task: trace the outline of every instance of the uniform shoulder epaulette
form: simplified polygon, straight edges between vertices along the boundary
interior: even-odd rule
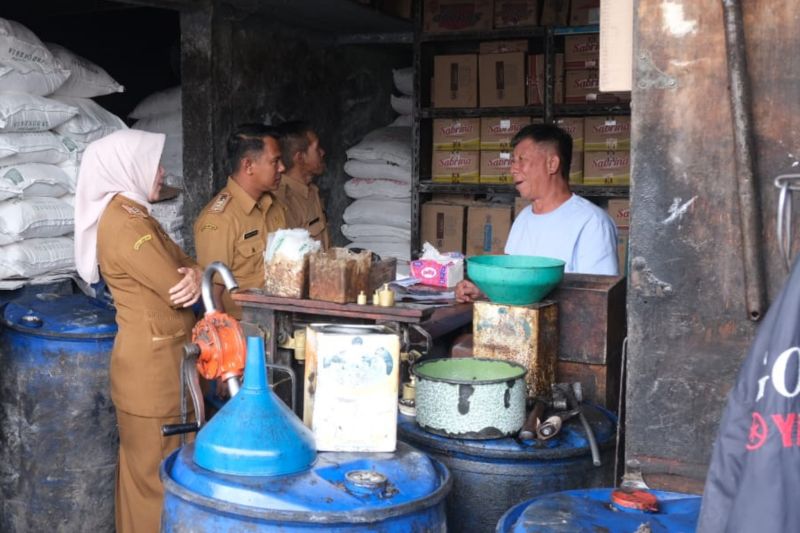
[[[222,213],[225,209],[232,197],[230,193],[224,192],[219,194],[209,209],[209,213]]]
[[[142,210],[138,207],[123,203],[122,202],[121,207],[130,215],[128,216],[139,218],[144,218],[142,219],[148,218],[148,214]]]

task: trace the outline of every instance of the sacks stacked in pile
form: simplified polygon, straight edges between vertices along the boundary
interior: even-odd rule
[[[161,163],[166,170],[165,184],[183,189],[183,140],[181,90],[179,86],[154,93],[141,101],[130,114],[128,118],[137,119],[131,128],[165,134],[166,138]],[[175,199],[152,204],[151,215],[158,220],[164,229],[177,244],[184,248],[184,239],[182,235],[182,229],[184,225],[183,206],[183,195],[179,195]]]
[[[393,79],[395,87],[401,94],[399,96],[391,95],[391,108],[400,115],[391,125],[394,126],[412,126],[412,115],[414,102],[413,95],[413,66],[401,69],[393,69]]]
[[[0,19],[0,280],[54,276],[74,270],[73,232],[74,222],[74,194],[81,154],[88,143],[126,125],[119,119],[88,98],[124,90],[103,69],[57,45],[46,45],[26,27],[13,21]],[[2,283],[9,289],[23,282]]]
[[[412,103],[410,94],[412,89],[413,69],[394,70],[395,87],[406,96],[398,97],[392,96],[392,107],[402,115],[392,124],[369,133],[357,144],[346,151],[348,158],[343,170],[352,178],[345,183],[345,194],[356,200],[344,210],[341,231],[351,242],[347,247],[368,249],[382,256],[398,258],[398,274],[407,275],[410,258],[410,211],[412,156],[412,136],[410,122]],[[403,117],[408,118],[408,125],[401,125]]]

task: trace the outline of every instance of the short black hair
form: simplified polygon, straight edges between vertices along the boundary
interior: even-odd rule
[[[552,124],[531,124],[522,128],[513,138],[511,142],[512,148],[517,146],[521,142],[528,139],[538,144],[548,144],[555,148],[560,159],[560,171],[563,179],[568,182],[569,178],[573,146],[573,140],[569,133],[557,126]]]
[[[228,170],[230,174],[234,174],[239,170],[242,159],[251,154],[260,154],[264,149],[264,140],[267,136],[278,140],[278,134],[276,128],[262,124],[256,123],[239,124],[231,134],[228,139],[226,147],[226,151],[228,163]]]
[[[309,133],[316,133],[308,122],[301,120],[295,120],[282,123],[277,127],[282,155],[282,161],[287,171],[293,167],[293,156],[299,152],[305,152],[308,148],[310,144],[309,137]]]

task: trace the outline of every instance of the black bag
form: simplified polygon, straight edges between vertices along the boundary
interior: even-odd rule
[[[786,283],[759,328],[728,399],[714,447],[702,502],[698,527],[699,532],[787,533],[800,530],[800,261],[796,261]]]

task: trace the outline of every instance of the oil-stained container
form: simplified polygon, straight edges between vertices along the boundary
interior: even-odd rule
[[[3,309],[0,337],[0,489],[2,497],[0,531],[114,531],[114,489],[118,442],[115,414],[109,392],[108,370],[113,342],[117,329],[114,310],[104,304],[83,295],[28,294],[10,302]]]
[[[267,385],[262,339],[250,337],[243,387],[198,434],[196,441],[172,453],[161,466],[160,474],[165,490],[161,532],[279,531],[284,532],[314,531],[340,533],[375,531],[405,533],[411,531],[446,532],[444,500],[451,487],[450,474],[441,463],[405,444],[399,442],[394,453],[316,452],[310,432],[282,402],[278,401]]]
[[[584,412],[601,450],[602,466],[595,467],[592,460],[590,446],[580,422],[575,418],[566,421],[559,434],[548,441],[519,442],[513,438],[482,440],[449,438],[431,433],[421,428],[414,417],[399,416],[398,438],[445,464],[453,476],[453,489],[447,499],[448,530],[463,533],[480,533],[493,530],[502,514],[515,504],[538,495],[571,489],[609,486],[613,481],[613,447],[616,423],[614,416],[605,410],[591,406],[584,406]]]
[[[545,495],[518,504],[505,513],[496,526],[497,533],[552,533],[588,531],[600,531],[608,533],[625,533],[644,531],[651,533],[695,533],[701,502],[700,496],[679,493],[658,491],[624,491],[607,488],[585,490],[574,490]]]

